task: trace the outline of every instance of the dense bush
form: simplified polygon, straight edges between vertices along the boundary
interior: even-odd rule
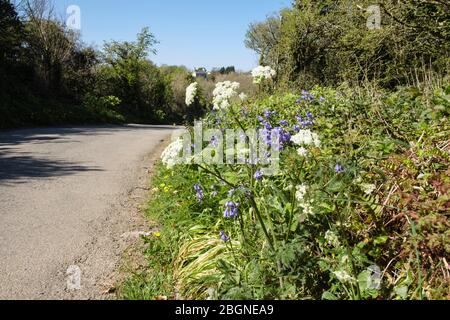
[[[321,1],[297,0],[292,8],[281,11],[279,16],[270,17],[265,21],[251,25],[247,35],[246,45],[261,55],[261,63],[275,67],[287,85],[295,84],[300,87],[309,84],[321,83],[329,85],[339,85],[343,80],[356,85],[370,80],[391,89],[398,85],[411,84],[424,81],[433,73],[442,74],[449,71],[450,41],[450,25],[449,4],[443,1],[422,1],[410,0],[401,2],[388,0],[379,1],[374,8],[372,1]],[[376,16],[379,9],[380,21]],[[373,21],[375,28],[369,27]]]

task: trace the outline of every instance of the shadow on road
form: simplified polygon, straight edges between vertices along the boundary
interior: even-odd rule
[[[42,128],[0,131],[0,185],[16,183],[24,183],[30,179],[34,179],[72,175],[92,171],[102,171],[100,168],[81,165],[71,162],[60,160],[41,158],[29,153],[19,151],[21,145],[28,144],[64,143],[68,141],[74,142],[77,136],[83,136],[87,135],[91,136],[106,135],[116,132],[133,131],[170,131],[175,128],[171,126],[129,125],[122,126],[106,125],[104,126],[70,127],[66,128]]]
[[[46,128],[26,129],[7,131],[0,131],[0,185],[18,184],[27,182],[27,180],[79,174],[79,173],[95,171],[102,171],[101,168],[82,165],[75,163],[62,160],[42,158],[30,153],[21,151],[21,145],[32,144],[45,144],[64,143],[68,141],[72,142],[76,141],[76,137],[87,135],[91,136],[106,135],[116,132],[145,130],[154,132],[155,130],[170,131],[175,128],[172,126],[158,126],[138,125],[112,126],[79,127],[65,128]]]
[[[79,165],[70,162],[57,160],[42,159],[25,154],[15,154],[11,155],[4,152],[0,151],[0,185],[16,183],[24,183],[30,179],[34,179],[54,177],[78,174],[83,172],[102,171],[99,168]]]
[[[0,131],[0,147],[11,146],[15,146],[24,143],[40,144],[41,143],[63,143],[67,139],[66,136],[79,135],[79,136],[88,135],[93,136],[110,134],[114,132],[135,131],[139,130],[146,131],[172,131],[176,127],[172,126],[156,125],[125,125],[121,126],[115,125],[104,125],[102,126],[70,127],[64,128],[37,128],[14,130]]]

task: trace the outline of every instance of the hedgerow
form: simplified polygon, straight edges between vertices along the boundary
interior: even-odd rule
[[[280,172],[275,176],[265,175],[265,168],[257,164],[231,165],[179,164],[169,168],[162,166],[155,183],[155,192],[149,209],[162,225],[161,236],[148,238],[149,248],[161,247],[161,241],[170,241],[162,246],[171,253],[166,255],[163,264],[149,254],[152,271],[145,280],[126,288],[135,294],[149,287],[156,288],[145,298],[194,299],[444,299],[449,297],[450,283],[448,258],[450,251],[449,232],[449,141],[448,112],[450,104],[450,87],[437,89],[432,92],[408,89],[401,89],[393,93],[378,91],[368,92],[351,90],[344,86],[337,89],[316,87],[309,92],[277,94],[243,102],[235,102],[230,107],[212,112],[203,121],[204,128],[224,129],[243,129],[258,128],[277,132],[284,137],[280,157]],[[160,272],[164,269],[164,286],[154,286],[153,272]]]

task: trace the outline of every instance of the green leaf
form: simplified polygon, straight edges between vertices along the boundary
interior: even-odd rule
[[[388,236],[380,236],[374,239],[374,244],[377,245],[383,244],[386,243],[389,238]]]
[[[357,281],[361,292],[366,292],[364,291],[368,290],[371,285],[372,281],[372,275],[370,271],[369,270],[365,270],[358,275],[358,277]]]
[[[408,294],[408,287],[404,285],[394,288],[395,293],[402,299],[406,299]]]
[[[338,300],[338,297],[337,297],[332,293],[328,291],[327,291],[323,293],[322,298],[324,300]]]

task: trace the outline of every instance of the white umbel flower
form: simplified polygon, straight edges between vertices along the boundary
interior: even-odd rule
[[[249,98],[248,97],[245,93],[241,92],[243,93],[239,94],[239,99],[240,97],[241,101],[245,101]]]
[[[338,279],[340,281],[343,283],[349,283],[354,282],[355,279],[351,276],[345,271],[335,271],[334,274]]]
[[[296,187],[296,198],[298,202],[303,202],[305,197],[307,193],[307,186],[303,185],[300,185]]]
[[[186,88],[186,99],[185,101],[187,106],[189,106],[193,104],[197,95],[198,89],[198,83],[196,82],[192,83]]]
[[[258,66],[252,70],[252,75],[255,84],[259,84],[264,80],[268,80],[273,79],[276,75],[276,71],[270,67],[268,66]]]
[[[299,205],[303,210],[303,214],[306,216],[310,216],[314,214],[313,208],[311,204],[304,202],[306,203],[302,203]]]
[[[300,147],[297,151],[297,154],[298,152],[299,156],[304,157],[306,157],[308,153],[308,150],[303,147]]]
[[[306,130],[301,130],[295,135],[291,137],[291,140],[294,144],[302,146],[314,145],[314,146],[318,147],[322,144],[321,143],[319,136],[315,133],[308,129]]]
[[[217,83],[213,92],[213,98],[214,110],[222,110],[227,109],[230,105],[230,100],[234,97],[238,95],[237,91],[241,85],[237,82],[225,81]]]
[[[376,190],[376,186],[373,184],[361,184],[361,187],[366,195],[370,195]]]
[[[183,146],[184,146],[182,138],[178,138],[178,139],[171,143],[164,151],[161,156],[162,161],[165,166],[169,169],[173,168],[176,164],[181,164],[183,159],[182,158],[180,154],[183,150]]]
[[[338,247],[340,246],[340,242],[338,236],[332,231],[330,230],[326,232],[325,236],[325,240],[327,241],[329,245],[334,247]]]

